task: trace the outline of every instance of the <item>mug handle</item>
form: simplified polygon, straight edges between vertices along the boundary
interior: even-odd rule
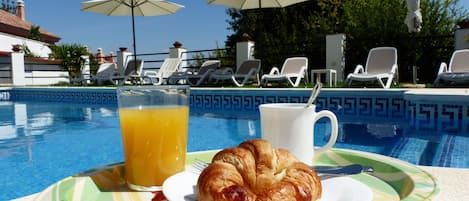
[[[318,120],[324,117],[329,118],[331,122],[331,135],[327,144],[322,147],[319,148],[314,150],[316,154],[317,153],[323,152],[331,148],[336,142],[338,134],[338,123],[337,118],[333,112],[326,110],[322,110],[316,114],[313,122],[315,123]]]

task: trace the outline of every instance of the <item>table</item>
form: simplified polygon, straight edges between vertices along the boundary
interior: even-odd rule
[[[469,200],[469,180],[465,179],[469,177],[469,169],[455,168],[432,167],[426,166],[417,166],[423,169],[435,176],[437,180],[438,185],[440,188],[440,195],[434,201],[452,201]],[[39,193],[38,193],[12,200],[13,201],[34,201]]]
[[[325,74],[326,76],[326,80],[330,81],[329,82],[329,87],[330,85],[331,87],[333,82],[335,87],[337,84],[337,71],[333,69],[314,69],[316,70],[311,70],[311,81],[313,81],[315,76],[316,76],[316,83],[320,82],[321,74]],[[333,78],[335,79],[332,79]]]
[[[334,148],[330,150],[317,155],[314,160],[319,165],[343,165],[353,163],[359,163],[376,168],[375,172],[370,174],[361,174],[349,176],[355,180],[359,181],[369,187],[373,195],[373,201],[380,201],[401,200],[400,196],[405,196],[411,200],[418,200],[419,196],[425,197],[429,199],[440,198],[446,194],[437,195],[441,191],[442,187],[438,186],[434,177],[416,166],[400,160],[381,155],[360,151]],[[126,191],[125,184],[123,177],[123,163],[116,163],[97,168],[75,175],[66,178],[58,182],[41,192],[35,195],[37,201],[48,201],[52,198],[61,198],[65,200],[72,200],[72,196],[81,197],[80,201],[84,201],[92,197],[109,197],[111,201],[114,196],[119,197],[131,195],[150,200],[157,195],[150,192],[142,192]],[[205,161],[209,161],[216,154],[218,150],[211,150],[209,151],[193,152],[188,154],[186,160],[187,165],[191,164],[197,159]],[[457,194],[458,198],[462,198],[466,188],[462,186],[461,190],[463,194]],[[466,170],[457,173],[464,178]],[[74,189],[73,194],[70,194],[70,189]],[[389,175],[400,175],[397,178]],[[113,181],[111,182],[98,182],[100,181]],[[407,192],[404,194],[399,194],[403,192]]]

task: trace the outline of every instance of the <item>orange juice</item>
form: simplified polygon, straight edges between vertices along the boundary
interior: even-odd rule
[[[120,108],[119,112],[121,129],[125,155],[125,169],[126,179],[128,183],[135,185],[148,187],[153,186],[161,186],[164,180],[168,177],[176,173],[184,170],[185,164],[189,111],[188,106],[167,106],[163,107],[137,108]]]

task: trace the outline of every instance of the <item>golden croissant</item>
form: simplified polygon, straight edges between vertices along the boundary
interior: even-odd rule
[[[299,161],[288,151],[284,149],[274,149],[271,144],[264,140],[258,139],[244,141],[237,147],[224,149],[215,155],[210,165],[202,171],[197,182],[197,197],[198,201],[298,201],[315,201],[321,197],[322,189],[320,180],[316,172],[307,165]]]

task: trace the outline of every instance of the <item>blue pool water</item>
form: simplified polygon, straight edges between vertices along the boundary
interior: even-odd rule
[[[0,168],[1,172],[0,181],[0,200],[7,200],[38,192],[50,185],[63,178],[97,166],[123,161],[118,115],[114,105],[94,105],[30,102],[18,102],[2,101],[0,105]],[[360,118],[347,118],[339,115],[340,128],[338,141],[335,147],[366,151],[390,156],[416,164],[423,165],[458,167],[469,168],[469,162],[465,154],[469,144],[468,136],[455,131],[449,131],[435,135],[428,131],[421,131],[410,128],[402,119],[389,119],[375,122],[368,120],[364,123]],[[235,146],[243,140],[260,137],[260,125],[258,112],[232,114],[207,113],[203,111],[191,112],[189,127],[188,151],[197,151]],[[321,121],[315,128],[315,146],[324,145],[328,139],[329,127],[327,121]]]

